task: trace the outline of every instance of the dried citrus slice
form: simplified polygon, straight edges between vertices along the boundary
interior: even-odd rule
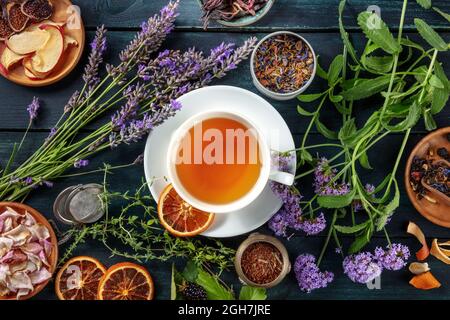
[[[154,286],[152,278],[145,268],[136,264],[126,262],[117,264],[109,268],[101,280],[98,289],[98,300],[152,300],[154,295]]]
[[[97,296],[98,286],[100,280],[106,272],[106,268],[95,258],[85,256],[81,256],[70,259],[59,271],[55,280],[56,294],[60,300],[96,300]]]
[[[214,214],[205,212],[195,208],[186,202],[180,197],[171,184],[165,188],[160,197],[158,203],[158,214],[161,224],[172,234],[179,237],[191,237],[199,234],[208,229],[212,223],[214,218]]]

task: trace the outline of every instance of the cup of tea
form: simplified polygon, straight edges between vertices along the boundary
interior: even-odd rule
[[[192,206],[203,211],[215,213],[226,213],[236,211],[249,205],[260,195],[269,181],[274,181],[287,185],[292,185],[295,178],[293,174],[279,171],[277,166],[272,159],[273,152],[262,132],[251,120],[242,115],[220,110],[209,110],[202,113],[197,114],[186,121],[175,131],[170,141],[167,155],[168,177],[179,195]]]

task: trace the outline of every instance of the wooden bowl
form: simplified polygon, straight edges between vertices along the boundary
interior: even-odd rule
[[[44,225],[49,231],[50,235],[50,241],[52,245],[52,251],[49,260],[50,268],[49,272],[53,275],[55,271],[57,266],[58,256],[58,243],[56,235],[52,227],[48,221],[44,216],[34,209],[26,205],[20,203],[6,202],[0,202],[0,212],[3,212],[7,206],[17,211],[18,213],[23,214],[26,212],[30,213],[35,219],[37,223]],[[20,297],[19,300],[26,300],[31,298],[38,294],[41,290],[42,291],[51,279],[50,279],[36,286],[32,292],[25,296]],[[16,296],[12,296],[2,297],[0,295],[0,300],[17,300]]]
[[[450,228],[450,207],[448,201],[443,201],[442,196],[446,196],[445,195],[436,190],[427,188],[430,196],[434,198],[437,202],[433,203],[425,199],[418,200],[410,184],[409,174],[414,156],[424,157],[430,147],[437,149],[441,147],[445,147],[450,151],[450,143],[447,138],[447,135],[450,134],[450,127],[446,127],[433,132],[428,135],[419,142],[413,150],[407,162],[404,176],[405,186],[409,199],[420,214],[433,223],[445,227]]]
[[[50,75],[44,79],[34,80],[29,79],[25,74],[22,66],[13,67],[5,78],[17,84],[30,87],[39,87],[51,85],[59,81],[68,75],[76,66],[80,60],[84,50],[85,42],[85,32],[83,23],[81,18],[77,11],[77,7],[73,6],[71,0],[50,0],[54,7],[54,12],[50,20],[57,22],[65,22],[76,27],[71,28],[65,27],[65,33],[77,40],[79,46],[72,46],[63,54],[64,56],[62,61]]]

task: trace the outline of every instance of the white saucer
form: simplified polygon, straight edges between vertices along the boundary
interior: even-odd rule
[[[229,86],[212,86],[193,91],[177,99],[182,105],[182,109],[174,117],[169,119],[151,133],[147,141],[144,156],[144,166],[146,179],[149,184],[152,195],[157,200],[161,192],[170,183],[167,179],[167,168],[166,161],[168,146],[173,132],[186,120],[196,114],[205,110],[216,109],[236,112],[250,119],[261,129],[270,143],[271,149],[283,152],[295,149],[294,139],[287,125],[281,116],[266,100],[251,92],[240,88]],[[217,214],[211,227],[201,235],[216,238],[221,238],[237,236],[250,232],[258,228],[268,221],[282,206],[282,202],[272,191],[268,184],[263,192],[253,203],[241,210],[224,214]],[[295,168],[296,160],[294,155],[291,166]]]

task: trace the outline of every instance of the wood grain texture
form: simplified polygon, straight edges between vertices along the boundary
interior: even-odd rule
[[[277,0],[269,13],[256,24],[246,27],[244,31],[284,29],[302,30],[312,32],[338,28],[337,19],[339,0]],[[81,7],[84,18],[88,27],[94,27],[104,22],[108,27],[121,28],[137,28],[142,21],[160,9],[164,2],[152,0],[76,0],[73,2]],[[345,13],[345,23],[353,30],[356,26],[356,17],[359,12],[366,10],[369,5],[374,4],[379,5],[384,20],[391,26],[395,28],[398,24],[401,11],[402,0],[378,0],[374,1],[360,0],[349,0],[347,9]],[[178,29],[193,29],[202,30],[201,17],[201,10],[196,0],[181,0],[180,11],[180,16],[177,22]],[[439,14],[424,11],[415,1],[409,1],[408,18],[406,22],[406,28],[413,27],[411,16],[425,18],[433,26],[449,30],[449,24]],[[450,2],[445,0],[434,0],[433,4],[446,12],[450,12]],[[209,30],[219,30],[224,29],[222,25],[212,24]],[[229,28],[225,30],[236,30],[241,31],[241,29]]]
[[[260,37],[274,30],[287,29],[301,32],[310,41],[321,58],[322,64],[327,66],[333,57],[343,49],[337,27],[337,10],[338,0],[278,0],[268,16],[255,25],[241,29],[229,29],[214,24],[206,33],[201,30],[200,11],[195,0],[181,0],[180,16],[177,21],[177,31],[170,36],[164,47],[183,49],[193,46],[207,51],[222,41],[230,41],[239,44],[252,35]],[[19,142],[28,123],[26,106],[34,96],[38,96],[44,101],[44,107],[17,161],[21,162],[43,142],[49,130],[58,119],[66,101],[74,91],[81,86],[82,62],[66,79],[48,88],[35,89],[23,88],[1,79],[0,84],[0,163],[5,164],[14,142]],[[381,290],[369,290],[365,286],[352,283],[342,272],[342,258],[334,252],[333,243],[325,256],[322,268],[335,272],[336,279],[327,289],[317,290],[310,294],[303,293],[298,289],[293,272],[287,277],[281,285],[269,291],[269,299],[450,299],[450,274],[447,266],[431,257],[429,261],[434,274],[444,284],[440,289],[425,292],[414,289],[408,283],[410,275],[407,270],[383,273]],[[95,26],[105,23],[111,31],[109,35],[109,61],[113,60],[130,39],[143,20],[157,11],[165,4],[166,0],[73,0],[81,7],[85,25],[89,28],[88,36],[91,40]],[[406,243],[414,253],[421,246],[405,232],[407,221],[412,220],[422,227],[430,241],[434,236],[444,240],[450,239],[450,230],[432,224],[416,212],[408,200],[405,189],[401,183],[401,204],[388,228],[392,241]],[[382,180],[392,166],[402,139],[401,135],[393,134],[376,146],[369,155],[375,171],[365,171],[362,181],[376,183]],[[52,218],[52,204],[57,194],[66,187],[79,183],[102,182],[101,173],[73,178],[60,179],[53,189],[38,189],[26,202],[48,217]],[[354,31],[357,13],[375,2],[382,8],[383,18],[392,26],[397,25],[402,1],[382,0],[373,1],[361,0],[350,0],[345,15],[345,21]],[[130,163],[143,151],[144,142],[102,153],[93,158],[89,169],[100,168],[104,162],[114,165]],[[278,102],[270,101],[289,124],[298,146],[309,120],[296,113],[296,101]],[[304,253],[318,254],[324,241],[324,234],[312,238],[299,234],[285,242],[293,263],[297,254]],[[113,191],[133,190],[141,184],[144,169],[137,166],[112,174],[109,181]],[[170,263],[149,262],[144,264],[155,279],[157,299],[169,299]],[[422,10],[414,1],[410,0],[406,24],[411,27],[413,17],[421,17],[442,31],[445,39],[450,42],[450,25],[435,13]],[[98,258],[108,266],[125,259],[109,257],[109,253],[98,242],[88,241],[77,249],[76,254],[87,254]],[[226,84],[238,86],[256,92],[251,80],[247,61],[239,69],[215,84]],[[415,129],[408,143],[399,170],[400,182],[407,156],[414,146],[426,133],[421,122]],[[358,107],[356,114],[360,126],[379,101],[371,101]],[[322,121],[332,128],[338,128],[340,121],[335,120],[336,114],[330,106]],[[436,120],[438,127],[449,126],[450,111],[448,105]],[[299,188],[307,197],[312,191],[312,178],[308,177],[299,181]],[[49,285],[36,299],[56,299],[53,286]],[[368,248],[387,245],[383,234],[377,234]],[[434,0],[433,4],[450,13],[450,0]],[[232,270],[225,275],[227,281],[237,288],[241,286]],[[236,248],[245,236],[224,240],[225,245]],[[444,65],[446,72],[450,75],[449,52],[439,56]],[[326,87],[321,81],[315,81],[309,92],[318,92]],[[361,33],[351,32],[357,47],[362,48]],[[319,143],[325,140],[314,131],[310,138],[310,143]],[[334,150],[323,150],[320,155],[329,156]],[[348,245],[352,239],[348,237],[343,237],[344,244]],[[184,261],[176,260],[177,267],[182,268]],[[264,227],[258,231],[265,233],[271,233]],[[418,38],[416,34],[409,34],[414,39]],[[74,168],[71,173],[77,172]]]

